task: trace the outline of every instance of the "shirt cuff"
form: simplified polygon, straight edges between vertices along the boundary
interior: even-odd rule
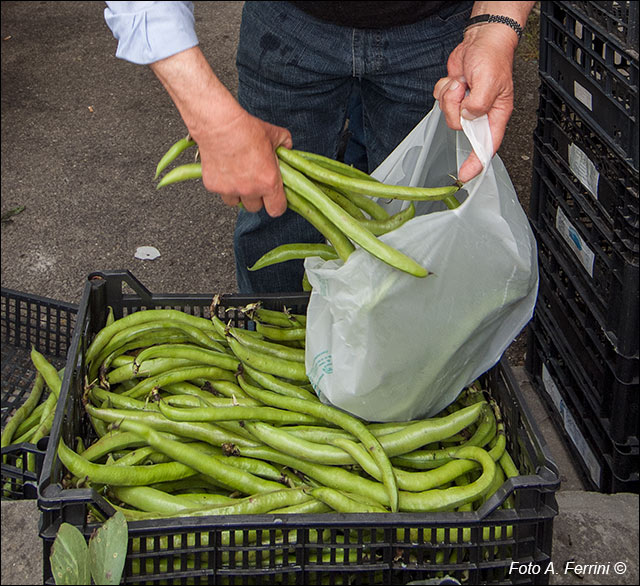
[[[162,2],[146,2],[124,1],[122,2],[108,2],[104,12],[105,21],[118,41],[116,57],[137,64],[149,64],[168,57],[198,45],[193,10],[193,2],[166,1]]]

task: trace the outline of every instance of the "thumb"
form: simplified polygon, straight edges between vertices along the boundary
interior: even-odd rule
[[[483,169],[483,167],[475,152],[472,152],[460,167],[458,174],[458,180],[463,183],[466,183],[481,173]]]

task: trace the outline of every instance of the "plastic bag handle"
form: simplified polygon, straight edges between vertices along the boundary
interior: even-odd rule
[[[493,155],[493,142],[487,114],[471,120],[461,117],[460,120],[463,131],[470,143],[476,155],[482,164],[484,173],[488,167]]]
[[[479,212],[479,206],[486,212],[500,214],[500,205],[499,198],[494,189],[486,189],[486,179],[495,184],[495,177],[487,177],[488,172],[492,169],[491,163],[493,156],[493,142],[489,125],[488,116],[485,114],[473,120],[468,120],[461,117],[460,121],[464,134],[482,165],[482,172],[467,184],[469,195],[463,203],[453,211],[458,215],[470,214],[475,215]],[[471,203],[478,200],[476,204]]]

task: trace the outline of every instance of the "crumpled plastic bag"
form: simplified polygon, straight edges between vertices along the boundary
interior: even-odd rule
[[[450,211],[440,202],[419,202],[416,206],[416,217],[381,239],[415,259],[432,273],[419,279],[393,268],[358,248],[346,262],[308,258],[304,263],[312,289],[307,314],[306,369],[312,385],[322,400],[368,421],[408,420],[433,416],[454,401],[462,390],[498,362],[505,350],[532,317],[538,290],[537,248],[533,233],[500,157],[492,155],[491,136],[486,116],[470,121],[463,120],[463,132],[450,130],[438,104],[371,175],[386,183],[417,186],[449,185],[473,147],[485,167],[481,175],[466,184],[459,194],[462,205]],[[381,203],[393,214],[410,202],[395,200]]]

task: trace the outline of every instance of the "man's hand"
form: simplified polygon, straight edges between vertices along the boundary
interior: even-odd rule
[[[434,98],[438,100],[448,125],[454,130],[461,130],[460,118],[473,119],[487,113],[493,142],[493,155],[498,151],[513,109],[513,60],[518,41],[515,31],[500,23],[490,23],[470,28],[466,32],[463,42],[453,50],[447,62],[448,76],[439,80],[434,89]],[[517,5],[519,22],[524,23],[533,4],[529,2],[507,3],[477,2],[472,14],[503,13],[492,11],[492,4],[500,5],[496,9]],[[467,182],[482,171],[482,164],[473,152],[460,168],[458,177],[460,181]]]
[[[286,212],[287,205],[275,149],[279,146],[292,147],[291,135],[286,129],[269,124],[241,110],[236,117],[219,127],[212,127],[202,130],[195,139],[199,147],[202,164],[204,186],[210,191],[220,194],[226,204],[234,206],[241,202],[248,212],[258,212],[263,206],[270,216],[276,217]]]
[[[194,141],[198,144],[202,165],[203,183],[208,190],[219,194],[227,205],[234,206],[241,202],[248,212],[258,212],[263,206],[268,214],[274,217],[283,214],[287,206],[275,150],[279,146],[292,147],[291,135],[287,129],[272,125],[253,116],[244,110],[216,77],[199,49],[195,47],[150,65],[153,71],[163,84],[176,105]]]

